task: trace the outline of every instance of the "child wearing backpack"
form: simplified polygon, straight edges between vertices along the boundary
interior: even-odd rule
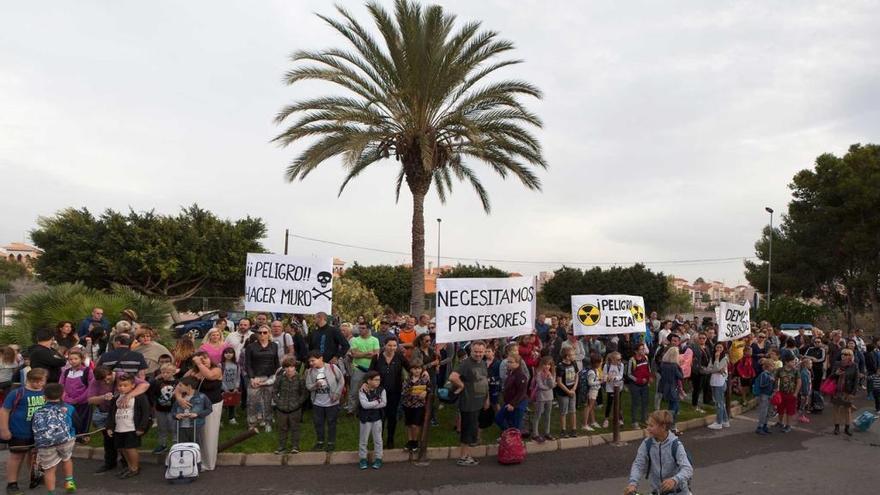
[[[806,414],[811,402],[812,392],[812,369],[813,363],[811,357],[803,357],[799,363],[800,371],[799,369],[801,385],[798,392],[799,405],[798,412],[798,421],[802,423],[811,423]]]
[[[647,425],[648,437],[641,444],[631,468],[628,484],[623,494],[635,494],[640,480],[645,476],[649,481],[653,493],[674,493],[680,495],[691,495],[690,482],[693,476],[693,467],[690,458],[681,442],[671,430],[674,422],[672,413],[665,410],[658,410],[650,413]]]
[[[774,361],[768,358],[763,358],[760,362],[763,371],[755,378],[752,388],[754,394],[758,399],[758,424],[756,430],[756,434],[769,436],[770,432],[767,425],[770,406],[770,398],[774,392],[776,379],[774,374],[775,366]]]
[[[62,400],[66,403],[71,405],[74,410],[73,415],[73,423],[75,434],[82,434],[88,432],[91,416],[91,408],[88,402],[88,392],[89,384],[94,380],[93,371],[85,365],[83,352],[77,348],[68,352],[68,367],[62,372],[59,382],[63,388],[63,395]],[[88,440],[84,437],[82,441],[84,443]]]
[[[64,488],[67,493],[74,493],[77,489],[73,474],[73,466],[72,455],[75,443],[74,418],[76,408],[61,401],[64,390],[60,383],[52,383],[45,386],[45,405],[34,412],[32,425],[37,453],[37,460],[43,472],[44,482],[49,495],[53,494],[55,489],[57,466],[60,462],[65,480]]]
[[[590,358],[590,366],[587,372],[587,405],[584,411],[584,424],[582,429],[590,432],[600,428],[596,418],[596,413],[597,401],[602,382],[599,375],[602,362],[601,356],[593,353]]]
[[[176,377],[177,367],[170,363],[160,365],[158,376],[150,381],[150,387],[148,391],[148,398],[155,411],[158,430],[157,441],[157,446],[153,451],[154,455],[162,453],[174,441],[174,420],[171,412],[173,406],[176,402],[174,398],[174,390],[178,383]]]
[[[191,375],[182,378],[177,385],[177,389],[181,398],[189,402],[190,407],[182,407],[179,402],[175,400],[170,413],[175,422],[175,430],[176,434],[175,443],[184,443],[195,442],[203,436],[197,434],[205,424],[205,419],[212,411],[212,404],[205,394],[198,392],[199,380]]]
[[[529,380],[524,373],[525,362],[520,356],[512,355],[507,358],[507,366],[508,372],[502,392],[502,405],[495,417],[496,423],[503,432],[511,427],[521,431],[523,417],[528,404],[528,384]],[[569,397],[574,400],[573,392]],[[570,390],[575,391],[576,385]],[[572,421],[573,431],[575,426]]]
[[[561,426],[560,438],[569,438],[576,437],[576,392],[578,381],[578,377],[577,368],[573,361],[574,355],[574,349],[568,346],[562,353],[562,360],[556,366],[556,395],[559,405],[559,410]],[[567,416],[570,421],[570,431],[566,430],[567,420]]]
[[[121,452],[127,463],[127,467],[116,476],[120,479],[127,479],[140,474],[138,449],[141,445],[142,436],[147,432],[152,423],[150,403],[146,395],[142,394],[133,397],[129,394],[135,389],[134,376],[128,373],[124,373],[116,377],[116,390],[119,397],[112,401],[107,419],[107,435],[112,438],[115,448]]]
[[[405,449],[411,452],[417,452],[419,448],[419,440],[424,420],[426,398],[431,379],[428,374],[423,368],[423,362],[418,358],[414,358],[410,363],[409,378],[403,383],[401,404],[403,408],[408,439]]]
[[[382,420],[387,402],[386,391],[380,387],[381,377],[377,371],[371,370],[365,374],[363,384],[358,393],[359,400],[358,417],[360,425],[359,436],[359,469],[364,470],[368,468],[367,451],[368,443],[371,435],[374,445],[374,461],[370,467],[374,469],[380,469],[383,463]],[[422,407],[424,411],[424,402]]]
[[[275,404],[276,418],[276,424],[278,428],[278,449],[274,452],[279,455],[286,453],[287,438],[289,432],[291,439],[291,447],[288,453],[295,454],[299,453],[300,443],[300,425],[303,413],[302,409],[307,397],[307,392],[303,378],[297,371],[295,359],[291,356],[287,356],[281,361],[282,369],[277,373],[273,388],[272,396]]]
[[[8,459],[6,463],[7,494],[23,493],[19,488],[17,481],[18,472],[22,461],[30,450],[21,448],[34,444],[32,425],[33,414],[45,404],[44,389],[48,375],[47,370],[40,368],[28,370],[23,386],[7,394],[0,410],[0,439],[7,441],[10,449]]]
[[[550,433],[551,423],[551,417],[553,397],[553,391],[555,384],[555,372],[553,358],[552,356],[545,356],[541,360],[537,369],[530,394],[530,398],[534,405],[534,419],[532,423],[532,437],[536,442],[541,443],[547,440],[556,440]],[[541,421],[544,418],[543,433],[541,431]]]

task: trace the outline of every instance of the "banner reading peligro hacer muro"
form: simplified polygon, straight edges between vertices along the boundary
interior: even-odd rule
[[[508,278],[441,278],[437,280],[436,307],[436,337],[438,343],[444,343],[514,337],[534,331],[536,293],[534,277],[513,277]]]
[[[245,285],[245,311],[267,311],[283,313],[312,314],[320,312],[331,313],[332,303],[332,258],[315,258],[270,254],[247,253]]]

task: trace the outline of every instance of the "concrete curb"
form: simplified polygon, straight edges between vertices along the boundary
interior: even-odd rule
[[[329,453],[308,451],[297,454],[276,455],[269,453],[258,453],[250,454],[222,452],[218,454],[217,466],[299,466],[355,464],[359,461],[357,451],[342,451]],[[529,454],[593,447],[612,442],[612,434],[602,433],[562,439],[542,443],[526,442],[526,449]],[[457,447],[429,447],[426,452],[429,460],[443,460],[454,459],[457,455]],[[679,430],[685,431],[703,427],[714,422],[715,414],[711,414],[682,422],[677,425]],[[94,447],[76,446],[72,457],[79,459],[103,459],[103,449]],[[399,449],[384,452],[383,462],[409,462],[415,460],[415,456]],[[497,456],[498,447],[494,444],[477,446],[471,449],[472,457],[479,458]],[[639,441],[645,436],[645,430],[628,430],[620,432],[620,442],[625,443]],[[743,406],[737,403],[731,405],[730,416],[738,416],[754,408],[758,401],[752,399]],[[156,455],[148,451],[141,451],[141,462],[149,464],[164,464],[164,454]]]

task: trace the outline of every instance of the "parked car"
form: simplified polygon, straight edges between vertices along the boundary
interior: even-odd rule
[[[188,333],[193,332],[197,338],[202,338],[210,329],[214,327],[221,311],[217,310],[207,312],[194,319],[183,321],[173,325],[172,329],[178,338]],[[228,324],[230,330],[234,328],[236,322],[245,317],[249,316],[247,312],[239,311],[226,311]],[[269,313],[271,320],[280,319],[281,315],[274,313]]]
[[[789,337],[794,337],[799,335],[799,331],[802,327],[805,331],[805,335],[812,336],[813,332],[812,333],[813,325],[806,323],[784,323],[780,324],[780,328],[783,334]]]

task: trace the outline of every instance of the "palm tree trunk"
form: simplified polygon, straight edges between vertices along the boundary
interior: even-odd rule
[[[419,191],[412,191],[413,197],[412,231],[411,234],[412,242],[411,246],[412,268],[411,291],[411,314],[417,318],[422,314],[424,302],[424,272],[425,260],[424,247],[425,239],[424,216],[424,201],[426,193]]]

